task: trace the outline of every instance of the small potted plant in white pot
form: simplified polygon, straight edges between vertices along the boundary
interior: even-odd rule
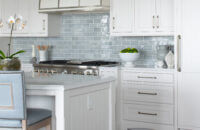
[[[123,63],[124,61],[124,66],[130,67],[134,67],[134,63],[132,63],[138,59],[140,54],[139,55],[139,51],[135,48],[127,48],[122,50],[121,49],[119,56],[120,54],[120,57],[122,61]]]

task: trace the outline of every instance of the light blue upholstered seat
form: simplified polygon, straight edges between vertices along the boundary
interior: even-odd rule
[[[27,120],[27,124],[28,126],[33,125],[43,120],[47,119],[51,117],[51,111],[42,109],[28,109],[26,110],[25,100],[25,96],[24,77],[24,73],[20,71],[14,72],[8,71],[10,72],[0,71],[0,129],[1,127],[10,128],[21,128],[22,126],[22,120]]]
[[[51,117],[52,113],[50,110],[38,109],[28,109],[27,112],[27,122],[28,126],[33,125],[36,123],[37,123],[50,117]]]

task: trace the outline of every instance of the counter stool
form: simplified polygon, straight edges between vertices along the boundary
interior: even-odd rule
[[[13,72],[15,71],[0,71],[0,128],[21,128],[24,130],[37,130],[37,129],[45,127],[46,129],[47,130],[51,130],[51,116],[52,114],[50,110],[40,109],[26,109],[25,100],[25,94],[24,73],[21,71]]]

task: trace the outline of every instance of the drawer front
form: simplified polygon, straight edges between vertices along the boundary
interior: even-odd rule
[[[122,82],[130,81],[141,82],[151,82],[156,83],[154,82],[161,83],[172,83],[174,82],[174,78],[173,74],[168,74],[152,73],[137,73],[136,71],[136,73],[128,71],[123,71],[122,74]]]
[[[148,123],[138,122],[134,122],[124,121],[123,123],[122,130],[129,130],[133,129],[134,130],[134,128],[144,128],[152,130],[174,130],[174,127],[170,125],[166,125],[154,124]]]
[[[129,104],[124,104],[124,109],[123,107],[124,115],[123,113],[124,117],[122,117],[126,120],[133,121],[141,121],[151,123],[156,123],[172,125],[173,123],[173,106],[169,105],[153,105],[155,106],[147,105]]]
[[[124,84],[122,85],[123,93],[123,99],[126,100],[139,101],[143,102],[147,102],[162,103],[173,104],[173,87],[171,86],[161,86],[151,85],[133,84]]]

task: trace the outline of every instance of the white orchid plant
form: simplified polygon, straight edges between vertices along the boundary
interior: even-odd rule
[[[12,59],[15,55],[22,53],[26,52],[22,50],[21,50],[13,54],[9,54],[11,53],[11,47],[12,39],[13,31],[16,30],[22,30],[24,29],[26,25],[26,21],[23,21],[23,17],[20,15],[16,16],[18,15],[13,15],[15,16],[10,16],[7,22],[8,26],[10,29],[10,40],[8,45],[8,49],[7,56],[5,54],[1,49],[0,52],[0,59],[4,59],[8,58]],[[0,22],[0,27],[3,27],[3,23],[1,19]]]

